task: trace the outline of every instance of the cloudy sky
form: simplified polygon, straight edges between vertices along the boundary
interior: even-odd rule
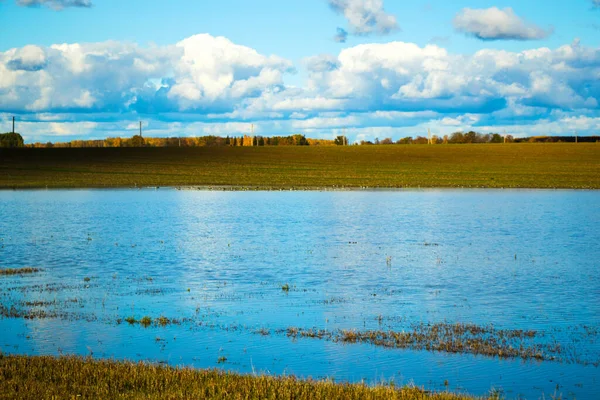
[[[17,116],[19,130],[27,141],[65,140],[133,135],[141,119],[147,136],[238,135],[250,132],[252,124],[261,135],[302,133],[314,138],[330,138],[345,132],[351,140],[427,135],[427,128],[440,135],[462,130],[504,132],[518,136],[545,135],[600,134],[600,0],[449,1],[445,0],[203,0],[0,0],[0,132],[11,130],[10,117]]]

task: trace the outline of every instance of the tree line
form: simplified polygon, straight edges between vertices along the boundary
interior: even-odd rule
[[[405,137],[395,141],[390,138],[387,138],[380,140],[378,138],[373,141],[361,141],[360,145],[373,145],[410,144],[458,144],[481,143],[510,143],[516,141],[513,136],[509,135],[503,136],[497,133],[482,134],[472,131],[464,133],[462,132],[455,132],[450,135],[446,135],[442,136],[434,135],[430,137],[418,136],[414,137]]]
[[[147,137],[136,135],[130,138],[110,137],[106,139],[90,140],[74,140],[67,142],[53,142],[25,144],[22,137],[19,133],[5,133],[0,135],[0,147],[71,148],[110,147],[222,147],[226,146],[237,147],[278,146],[341,146],[350,144],[346,136],[337,136],[334,140],[308,138],[300,134],[267,137],[261,136],[232,136],[222,137],[214,135],[194,137],[169,137],[165,138]],[[372,141],[363,140],[353,144],[366,145],[395,145],[418,144],[460,144],[483,143],[546,143],[569,142],[600,142],[600,136],[537,136],[521,138],[515,138],[510,135],[501,135],[497,133],[489,133],[485,134],[470,131],[468,132],[455,132],[450,135],[425,137],[424,136],[406,137],[394,141],[392,138],[376,139]]]
[[[236,147],[269,146],[332,146],[337,144],[335,140],[306,138],[304,135],[298,134],[287,136],[274,136],[270,137],[258,136],[231,136],[224,137],[209,135],[210,136],[188,137],[169,137],[165,138],[147,137],[136,135],[130,138],[113,137],[99,140],[75,140],[67,142],[51,142],[43,143],[37,142],[27,146],[34,147],[69,147],[73,148],[88,147],[223,147],[227,146]]]

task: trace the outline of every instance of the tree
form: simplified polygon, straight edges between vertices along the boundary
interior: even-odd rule
[[[469,131],[468,133],[464,134],[464,143],[477,143],[478,139],[478,137],[477,133],[473,131]]]
[[[464,142],[464,136],[462,132],[455,132],[451,134],[449,142],[455,144],[465,143]]]
[[[0,147],[24,147],[24,141],[22,137],[19,133],[3,133],[5,134],[0,134]]]
[[[504,141],[504,140],[500,134],[494,133],[491,137],[490,143],[503,143]]]
[[[334,140],[334,144],[337,145],[347,145],[348,142],[346,136],[337,136]]]
[[[130,140],[130,146],[133,147],[144,147],[145,143],[144,138],[140,135],[134,135]]]
[[[292,136],[293,142],[294,145],[301,146],[308,145],[308,142],[305,136],[300,134],[296,134]]]

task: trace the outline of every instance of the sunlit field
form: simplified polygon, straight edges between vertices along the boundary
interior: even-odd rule
[[[147,186],[208,186],[247,189],[389,188],[418,187],[513,188],[561,188],[600,189],[600,145],[595,143],[566,144],[505,144],[429,145],[401,145],[313,147],[299,146],[277,147],[169,148],[92,148],[48,149],[0,149],[0,188],[142,187]]]

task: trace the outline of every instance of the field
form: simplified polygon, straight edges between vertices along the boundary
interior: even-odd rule
[[[432,394],[416,388],[395,388],[391,386],[368,387],[360,384],[339,384],[323,381],[303,381],[290,377],[246,376],[210,370],[176,369],[169,367],[110,361],[97,361],[73,357],[54,358],[44,357],[4,356],[0,355],[0,398],[40,399],[61,398],[95,398],[160,399],[353,399],[397,399],[408,400],[427,399],[454,400],[471,398],[446,393]]]
[[[230,187],[252,189],[282,189],[444,187],[489,188],[561,188],[600,189],[600,145],[595,143],[558,143],[552,144],[409,145],[326,147],[215,147],[193,148],[67,148],[45,149],[0,149],[0,188],[54,188],[174,186],[197,186]]]

